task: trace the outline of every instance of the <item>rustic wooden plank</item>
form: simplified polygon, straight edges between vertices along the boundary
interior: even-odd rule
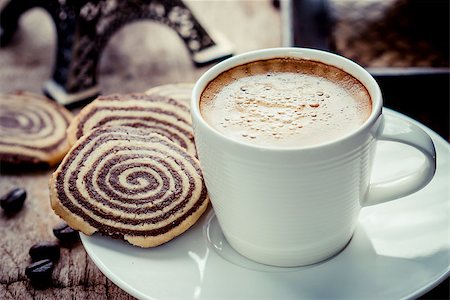
[[[54,287],[42,290],[36,290],[31,286],[24,273],[26,266],[31,262],[27,251],[36,242],[55,239],[51,228],[60,221],[50,208],[48,190],[48,179],[53,170],[8,172],[0,167],[0,195],[14,187],[21,186],[27,189],[28,196],[23,209],[12,218],[0,212],[0,299],[133,299],[104,276],[89,258],[80,243],[71,249],[61,248],[61,257],[53,273]],[[99,70],[100,74],[99,81],[103,93],[143,92],[156,85],[183,82],[193,82],[209,67],[195,68],[189,57],[186,49],[176,33],[162,25],[150,22],[138,22],[129,25],[116,33],[109,43],[101,58]],[[53,26],[48,15],[42,10],[34,9],[22,17],[19,30],[8,47],[0,48],[0,92],[5,93],[20,89],[40,93],[42,85],[51,75],[54,58],[55,35]],[[279,12],[273,7],[270,0],[259,1],[188,1],[188,4],[206,28],[219,31],[235,45],[236,53],[260,48],[280,46],[281,40]],[[0,0],[0,8],[5,4],[7,0]]]

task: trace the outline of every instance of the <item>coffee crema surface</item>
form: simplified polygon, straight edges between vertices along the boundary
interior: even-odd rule
[[[202,93],[200,101],[200,112],[205,121],[222,134],[238,141],[268,147],[301,147],[319,144],[334,140],[357,129],[368,119],[372,109],[372,104],[368,91],[361,82],[341,69],[315,61],[291,58],[274,58],[244,64],[231,69],[219,75],[209,83]]]

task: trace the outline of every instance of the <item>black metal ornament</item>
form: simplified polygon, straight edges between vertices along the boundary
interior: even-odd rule
[[[48,11],[54,21],[57,35],[57,48],[56,61],[52,78],[46,82],[43,88],[46,94],[61,104],[68,105],[97,96],[99,92],[97,81],[97,66],[101,53],[114,33],[126,24],[140,20],[152,20],[166,25],[175,30],[184,42],[195,65],[199,66],[228,57],[232,55],[232,47],[228,42],[219,36],[213,38],[201,25],[187,6],[180,0],[134,0],[130,1],[114,0],[12,0],[1,10],[0,23],[0,46],[5,47],[11,39],[18,25],[18,20],[23,13],[33,7],[40,7]]]

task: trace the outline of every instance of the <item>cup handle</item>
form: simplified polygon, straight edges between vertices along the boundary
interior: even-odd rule
[[[388,182],[372,183],[370,184],[368,192],[362,205],[367,206],[378,204],[406,196],[419,190],[425,186],[430,182],[434,175],[436,167],[436,151],[432,140],[428,134],[419,127],[405,120],[387,115],[383,115],[381,122],[375,134],[376,140],[382,140],[402,143],[418,149],[426,158],[425,163],[418,166],[417,171],[410,174],[404,175]]]

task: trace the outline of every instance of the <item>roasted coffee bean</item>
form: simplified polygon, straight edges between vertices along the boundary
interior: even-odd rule
[[[73,229],[65,223],[63,222],[53,228],[53,232],[54,234],[61,242],[66,243],[72,243],[79,240],[79,235],[77,231]]]
[[[54,267],[54,263],[49,259],[44,259],[33,263],[27,266],[25,272],[26,276],[30,279],[33,285],[40,286],[44,286],[48,285],[51,281],[52,277],[52,272]]]
[[[36,261],[44,259],[49,259],[55,262],[59,260],[60,254],[60,247],[57,243],[53,242],[39,242],[31,247],[29,250],[29,254],[33,261]]]
[[[18,212],[23,206],[25,200],[27,195],[25,189],[21,188],[14,188],[0,198],[0,205],[4,210],[5,212],[10,213]]]

